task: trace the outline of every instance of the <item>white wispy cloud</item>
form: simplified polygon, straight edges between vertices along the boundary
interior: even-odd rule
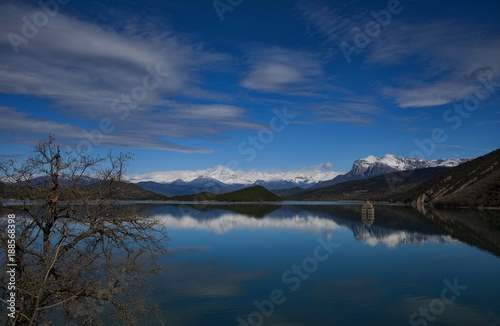
[[[319,33],[329,41],[334,42],[344,37],[345,31],[351,23],[349,16],[344,16],[342,13],[342,9],[337,6],[334,7],[326,3],[318,1],[299,1],[296,5],[296,9],[300,14],[310,28],[309,35],[314,35],[314,33]]]
[[[301,118],[305,123],[321,121],[328,121],[357,124],[369,124],[373,122],[373,117],[382,111],[371,97],[365,94],[360,94],[341,86],[339,82],[335,80],[337,76],[327,74],[324,68],[325,62],[316,53],[285,49],[276,47],[269,49],[260,49],[250,52],[248,61],[249,69],[241,85],[246,88],[264,93],[258,99],[262,102],[266,95],[271,96],[277,94],[289,96],[301,96],[304,104],[298,104],[292,101],[286,102],[286,105],[297,109]]]
[[[417,66],[416,74],[409,78],[405,76],[397,79],[397,86],[382,87],[382,94],[390,96],[399,107],[427,107],[448,104],[472,95],[476,87],[480,85],[477,77],[486,71],[490,72],[492,76],[492,81],[497,80],[500,72],[500,41],[486,30],[471,27],[459,22],[425,22],[411,24],[395,23],[374,43],[368,56],[367,63],[381,65],[402,66],[407,64],[409,60],[413,60]]]
[[[311,88],[313,82],[323,78],[324,74],[323,68],[320,61],[310,53],[302,52],[280,48],[273,48],[271,49],[257,50],[250,54],[248,62],[250,68],[241,85],[249,89],[267,92],[288,92],[292,90],[299,90],[304,91]]]
[[[314,108],[320,120],[327,121],[351,123],[362,125],[365,125],[373,123],[373,117],[380,114],[382,111],[371,98],[366,97],[364,98],[360,97],[360,99],[348,101],[339,101],[336,103],[329,104],[327,103],[319,105]]]
[[[370,43],[356,54],[360,64],[373,68],[398,67],[392,77],[392,81],[379,81],[372,91],[392,99],[397,106],[404,108],[415,107],[429,107],[451,103],[471,95],[478,84],[477,75],[487,70],[493,73],[496,81],[500,72],[500,42],[495,31],[487,26],[470,25],[462,20],[433,20],[417,21],[401,16],[393,16],[389,25],[382,28],[378,36],[370,38]],[[340,50],[341,42],[346,41],[352,44],[357,31],[362,30],[367,22],[374,20],[370,13],[374,6],[365,6],[349,1],[329,2],[316,0],[311,2],[299,1],[296,7],[309,31],[311,37],[319,36],[324,42],[322,51],[329,59],[334,58],[341,62],[346,62]]]
[[[52,121],[44,119],[29,118],[26,113],[16,111],[10,108],[0,106],[0,130],[8,134],[10,140],[19,143],[30,145],[35,141],[46,138],[49,133],[55,134],[61,143],[74,149],[89,149],[89,146],[104,146],[130,148],[138,148],[160,150],[166,150],[182,152],[207,152],[207,149],[195,148],[178,145],[168,141],[155,139],[154,136],[160,136],[161,132],[156,133],[153,131],[149,133],[143,132],[139,130],[129,130],[118,133],[107,134],[101,138],[99,134],[71,124]]]
[[[331,1],[319,0],[309,1],[301,0],[296,3],[294,8],[305,25],[309,37],[323,40],[318,50],[326,60],[338,58],[345,59],[338,45],[343,41],[348,41],[352,42],[353,35],[352,31],[354,27],[362,26],[371,18],[369,15],[370,8],[362,4],[358,1],[336,1],[333,4]]]
[[[402,108],[415,107],[428,107],[448,104],[460,100],[462,100],[474,92],[474,90],[477,86],[477,82],[473,83],[457,80],[449,79],[436,82],[425,83],[419,82],[410,83],[414,86],[398,87],[386,87],[382,89],[382,94],[386,95],[392,98],[397,105]]]
[[[0,38],[0,93],[32,96],[49,100],[52,104],[52,110],[68,120],[85,122],[99,129],[99,121],[104,118],[112,120],[115,130],[112,134],[106,135],[101,145],[191,151],[187,147],[164,141],[165,137],[176,138],[216,136],[220,133],[236,129],[259,129],[261,125],[247,121],[245,108],[217,103],[217,97],[224,103],[229,97],[210,91],[209,85],[204,85],[200,74],[206,71],[217,71],[231,56],[207,49],[205,45],[164,26],[148,26],[124,18],[122,26],[110,26],[92,21],[84,21],[61,12],[48,20],[47,26],[40,27],[38,33],[26,43],[20,44],[16,55],[8,37]],[[24,129],[16,131],[21,134],[53,132],[73,140],[85,139],[80,126],[32,117],[21,108],[3,108],[12,124],[22,125]],[[12,2],[0,5],[0,29],[6,33],[14,33],[22,37],[23,16],[30,17],[40,8]],[[192,105],[181,104],[171,99],[179,97],[190,98],[208,103]],[[6,123],[7,118],[2,120],[6,130],[17,132]],[[150,88],[144,92],[144,79],[149,75],[147,82]],[[194,147],[192,151],[200,151]]]

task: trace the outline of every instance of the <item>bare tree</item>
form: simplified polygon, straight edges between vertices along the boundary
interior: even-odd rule
[[[164,241],[167,237],[158,222],[140,215],[137,211],[126,205],[117,205],[116,198],[123,198],[121,185],[125,170],[132,157],[128,154],[98,156],[82,152],[70,152],[62,154],[55,142],[55,137],[51,135],[46,141],[41,141],[34,149],[33,155],[21,164],[11,161],[0,162],[0,181],[4,182],[20,202],[8,209],[16,209],[16,240],[15,244],[16,278],[16,305],[15,318],[7,318],[6,325],[40,325],[55,319],[62,320],[67,324],[90,325],[99,324],[99,313],[112,311],[124,324],[136,324],[140,314],[145,312],[148,307],[141,299],[144,284],[157,266],[154,259],[156,254],[164,252]],[[2,302],[6,305],[7,281],[8,276],[4,271],[0,287]],[[0,245],[7,253],[8,239],[6,232],[1,232]],[[2,213],[1,228],[6,231],[6,216]],[[7,255],[2,255],[3,266]]]

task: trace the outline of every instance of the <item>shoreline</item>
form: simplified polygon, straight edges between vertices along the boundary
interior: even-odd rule
[[[302,205],[306,206],[317,205],[361,205],[366,201],[362,200],[346,200],[324,201],[289,201],[285,200],[281,201],[202,201],[187,201],[165,200],[118,200],[113,203],[119,205],[148,204],[154,204],[158,205],[167,204],[173,204],[220,205],[279,205],[283,206],[292,205]],[[423,208],[440,209],[455,209],[464,210],[493,211],[500,210],[500,207],[489,207],[481,206],[477,207],[461,206],[437,206],[430,204],[425,204]],[[401,202],[373,201],[369,201],[373,204],[379,206],[403,206],[417,208],[420,206]],[[11,207],[24,205],[24,202],[17,200],[3,200],[0,207]],[[32,204],[41,204],[35,202]]]

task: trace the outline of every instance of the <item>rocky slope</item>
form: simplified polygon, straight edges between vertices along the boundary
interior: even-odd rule
[[[352,169],[347,173],[343,175],[340,175],[329,181],[321,182],[314,186],[316,189],[341,183],[354,180],[358,180],[370,178],[376,176],[394,172],[412,170],[435,167],[455,167],[470,160],[468,159],[448,159],[426,160],[418,158],[404,158],[389,154],[382,157],[369,156],[365,158],[357,160],[353,163]]]
[[[403,175],[399,172],[391,173],[374,177],[367,179],[349,181],[317,189],[312,189],[283,197],[287,200],[326,201],[355,200],[366,200],[387,201],[391,202],[402,201],[399,195],[415,188],[427,181],[431,180],[450,169],[445,167],[436,167],[434,168],[419,169],[411,171],[411,174]]]
[[[500,208],[500,149],[483,156],[451,168],[445,167],[437,167],[395,172],[367,179],[350,181],[318,189],[314,189],[285,198],[291,200],[373,200],[395,202],[400,202],[417,206],[433,205],[438,206],[477,208],[485,207],[492,208]]]
[[[431,204],[435,206],[474,207],[500,207],[500,149],[456,167],[439,177],[423,184],[412,191],[407,200],[412,200],[413,204],[420,205]]]

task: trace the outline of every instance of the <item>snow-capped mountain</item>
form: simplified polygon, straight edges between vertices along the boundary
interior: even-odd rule
[[[410,170],[433,167],[453,167],[465,162],[469,159],[449,159],[425,160],[418,158],[404,158],[389,154],[387,154],[380,158],[374,156],[370,156],[355,161],[350,172],[352,175],[371,176],[369,177],[393,172]]]
[[[369,178],[380,175],[394,172],[411,170],[434,167],[453,167],[466,162],[471,159],[446,159],[426,160],[418,158],[403,158],[391,154],[387,154],[382,157],[369,156],[365,158],[356,160],[353,164],[352,169],[346,174],[337,176],[337,177],[329,181],[321,182],[315,186],[317,188],[324,187],[348,181]]]
[[[129,177],[129,181],[136,183],[151,181],[159,183],[191,183],[205,180],[208,183],[220,182],[226,185],[239,185],[246,186],[255,185],[272,186],[269,188],[289,188],[299,186],[307,188],[319,182],[332,179],[340,174],[331,170],[315,169],[292,171],[264,172],[258,171],[254,169],[248,171],[240,170],[232,170],[223,166],[216,166],[218,167],[202,170],[184,170],[157,172],[139,175],[134,175]]]
[[[354,162],[351,171],[343,175],[331,170],[331,164],[326,169],[320,166],[313,169],[290,171],[264,172],[255,170],[232,170],[223,166],[201,170],[182,170],[155,172],[130,176],[129,181],[136,183],[142,188],[169,196],[199,193],[205,191],[216,193],[223,193],[255,185],[261,185],[271,190],[280,189],[290,189],[299,187],[305,189],[313,187],[318,188],[352,180],[362,179],[393,172],[441,166],[452,167],[468,161],[468,159],[453,159],[425,160],[417,158],[403,158],[388,154],[382,157],[369,156]]]

